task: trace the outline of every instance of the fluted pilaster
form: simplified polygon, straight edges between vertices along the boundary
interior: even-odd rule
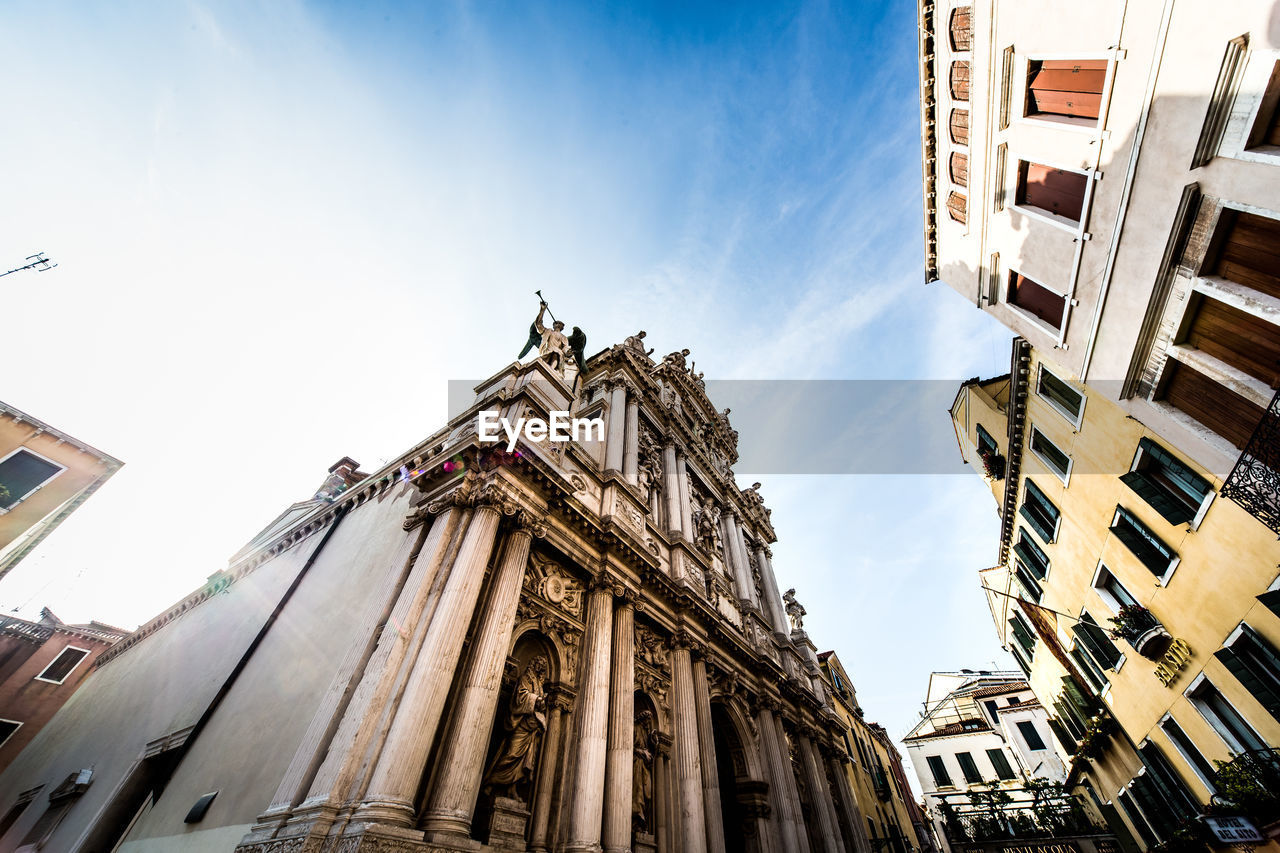
[[[455,721],[449,737],[444,740],[435,784],[428,802],[424,825],[429,837],[452,834],[468,838],[484,766],[485,754],[492,730],[504,668],[532,538],[530,529],[515,529],[509,534],[501,561],[491,583],[492,591],[475,633],[469,663],[453,716]]]
[[[710,694],[705,660],[697,657],[692,664],[701,771],[706,826],[707,846],[708,853],[725,853],[725,839],[721,805],[721,795],[710,704]]]
[[[626,418],[626,398],[627,394],[625,385],[615,381],[611,388],[607,432],[605,471],[621,472],[623,467]]]
[[[624,853],[630,849],[633,763],[634,757],[634,702],[635,680],[634,653],[634,603],[625,600],[615,606],[612,645],[612,663],[608,742],[604,794],[606,798],[602,834],[603,847],[606,853]]]
[[[813,743],[807,733],[802,733],[797,736],[797,746],[811,802],[811,816],[816,821],[819,835],[826,853],[845,853],[838,829],[829,787]]]
[[[687,538],[693,538],[694,534],[690,495],[690,489],[686,458],[683,452],[677,454],[678,491],[681,522],[681,528]]]
[[[561,735],[565,705],[563,697],[548,692],[548,702],[550,706],[547,733],[542,747],[530,836],[530,850],[536,853],[545,853],[548,849],[548,831],[553,792],[559,764]]]
[[[766,599],[764,611],[776,633],[789,637],[789,625],[783,609],[782,602],[770,557],[768,549],[762,545],[756,549],[757,563],[760,571]]]
[[[499,510],[489,504],[476,508],[398,706],[385,744],[371,779],[368,793],[357,815],[362,819],[406,827],[413,823],[414,801],[424,767],[456,669],[466,631],[473,615],[486,567],[493,549],[500,517]]]
[[[774,721],[782,766],[784,771],[783,778],[786,805],[785,807],[788,820],[794,825],[797,838],[796,850],[807,853],[811,850],[807,829],[804,818],[802,805],[796,780],[795,770],[784,725],[781,717],[775,716]]]
[[[639,406],[634,390],[629,389],[626,409],[625,440],[623,462],[623,471],[625,479],[633,485],[638,483],[639,445]]]
[[[679,849],[687,853],[700,853],[707,849],[705,803],[702,787],[703,782],[698,734],[696,702],[690,651],[688,645],[677,643],[671,654],[674,745],[678,794],[678,827]]]
[[[568,838],[565,849],[571,851],[599,851],[602,827],[603,798],[601,794],[604,783],[607,746],[613,604],[614,592],[609,582],[596,582],[588,596],[580,691],[578,699],[576,773],[569,815]]]
[[[673,537],[687,531],[682,526],[682,519],[680,495],[680,484],[676,450],[673,444],[669,444],[664,447],[663,453],[664,463],[663,469],[664,487],[667,515],[667,526],[669,534]]]
[[[863,816],[857,804],[856,798],[842,759],[832,756],[827,758],[836,786],[840,807],[845,817],[845,822],[850,828],[855,848],[851,853],[873,853],[870,840],[867,834]]]
[[[794,817],[791,813],[788,795],[788,779],[791,771],[788,763],[784,762],[785,753],[778,740],[778,731],[771,707],[767,704],[761,704],[757,709],[757,726],[760,733],[763,754],[770,784],[771,811],[770,820],[778,835],[782,851],[795,851],[801,849]]]

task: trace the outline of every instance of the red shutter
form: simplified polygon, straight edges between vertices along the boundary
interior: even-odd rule
[[[953,191],[949,195],[947,201],[947,208],[952,219],[962,224],[966,223],[967,219],[967,198],[962,194]]]
[[[1222,277],[1275,297],[1280,297],[1280,220],[1227,209],[1222,212],[1216,232],[1225,234],[1220,255],[1212,271]]]
[[[1097,119],[1100,113],[1102,93],[1105,81],[1107,60],[1047,60],[1033,65],[1031,72],[1030,92],[1031,114],[1050,114]]]
[[[952,49],[958,51],[967,51],[971,49],[972,33],[971,29],[972,7],[958,7],[952,10],[950,21],[950,37]]]
[[[1280,387],[1280,327],[1239,309],[1203,295],[1191,322],[1186,342],[1208,354],[1266,383],[1273,388]]]
[[[969,101],[970,64],[966,61],[956,61],[951,63],[950,76],[950,89],[952,97],[957,100]]]
[[[1170,359],[1166,364],[1160,397],[1164,400],[1208,427],[1238,448],[1244,449],[1265,411],[1262,407],[1231,391],[1224,386],[1182,363]]]
[[[1019,273],[1010,273],[1008,301],[1039,318],[1055,328],[1060,328],[1064,307],[1064,297],[1050,291],[1041,285]]]
[[[969,111],[960,109],[952,109],[950,115],[950,131],[952,142],[958,144],[967,145],[969,141]]]
[[[1078,221],[1082,214],[1087,177],[1081,174],[1034,163],[1022,162],[1018,198],[1019,203],[1039,208]]]
[[[968,155],[958,152],[953,152],[950,156],[949,168],[952,182],[962,187],[967,187],[968,183]]]

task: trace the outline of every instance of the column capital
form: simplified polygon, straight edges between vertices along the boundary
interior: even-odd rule
[[[706,645],[685,628],[680,628],[671,636],[668,642],[672,649],[687,649],[691,652],[703,656],[706,651]]]
[[[544,515],[525,509],[519,509],[512,518],[512,532],[525,533],[534,538],[545,538],[548,531]]]
[[[766,543],[761,542],[756,544],[757,551],[763,554],[765,558],[771,560],[772,554],[771,550]]]
[[[757,697],[751,706],[753,711],[758,714],[763,711],[767,711],[775,715],[781,708],[781,702],[775,697],[765,694]]]

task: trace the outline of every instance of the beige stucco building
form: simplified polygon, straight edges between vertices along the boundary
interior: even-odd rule
[[[1182,835],[1211,838],[1200,816],[1246,814],[1273,836],[1280,830],[1280,761],[1272,747],[1280,741],[1280,546],[1273,531],[1222,493],[1222,481],[1099,391],[1066,379],[1066,370],[1015,338],[1010,375],[963,384],[951,413],[963,455],[988,482],[1004,521],[996,566],[980,573],[997,631],[1050,715],[1055,737],[1072,758],[1070,781],[1083,787],[1120,835],[1145,848]]]
[[[784,602],[770,557],[771,514],[756,488],[740,489],[733,478],[737,436],[678,352],[655,363],[633,337],[588,359],[580,376],[567,351],[507,367],[476,387],[474,403],[445,427],[370,475],[344,458],[312,499],[290,507],[203,586],[102,655],[83,687],[0,778],[0,848],[120,853],[451,850],[870,851],[865,825],[845,772],[843,730],[793,597]],[[514,452],[479,440],[481,411],[514,419],[567,411],[605,426],[577,441],[522,440]]]
[[[0,579],[7,573],[112,476],[119,470],[123,463],[85,443],[7,404],[0,402]]]

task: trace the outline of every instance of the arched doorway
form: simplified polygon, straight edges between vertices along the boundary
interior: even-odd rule
[[[760,834],[767,832],[768,796],[768,784],[761,780],[758,758],[744,748],[743,730],[738,720],[746,720],[730,706],[714,700],[711,705],[711,714],[726,850],[757,851],[761,849]]]

